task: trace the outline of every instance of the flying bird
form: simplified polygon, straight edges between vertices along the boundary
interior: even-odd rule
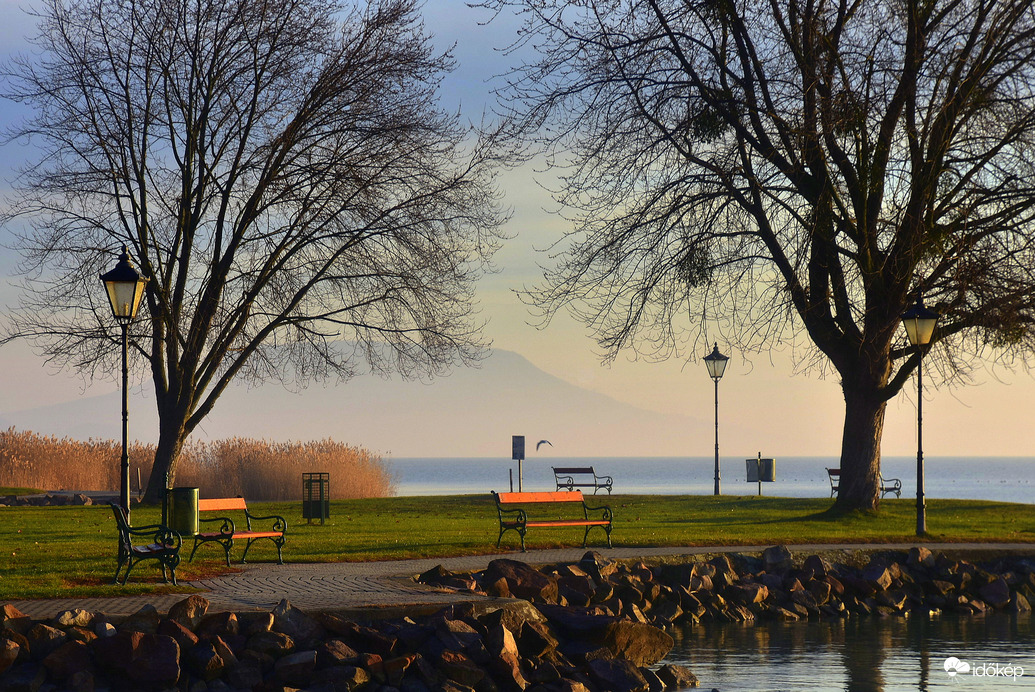
[[[544,444],[550,445],[551,447],[553,446],[551,442],[547,440],[543,439],[545,440],[540,440],[536,445],[536,450],[538,451],[540,447]]]

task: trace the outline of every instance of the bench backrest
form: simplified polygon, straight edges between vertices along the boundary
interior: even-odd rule
[[[595,475],[594,467],[552,467],[555,475],[565,474],[590,474]]]
[[[212,511],[247,510],[246,500],[242,497],[233,498],[198,499],[198,511]]]
[[[539,503],[562,502],[583,502],[583,496],[581,491],[577,491],[537,492],[507,492],[495,494],[498,504],[520,504]]]

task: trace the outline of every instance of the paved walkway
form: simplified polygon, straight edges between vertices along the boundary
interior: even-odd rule
[[[582,548],[562,549],[503,553],[479,556],[354,563],[285,564],[263,563],[244,565],[241,572],[194,582],[181,582],[203,590],[212,611],[270,610],[284,598],[302,610],[349,610],[375,607],[381,610],[422,605],[433,606],[481,598],[471,594],[450,592],[416,583],[413,577],[438,565],[456,573],[484,569],[491,560],[502,557],[538,564],[578,561],[587,551]],[[187,597],[183,594],[101,598],[77,598],[10,601],[19,610],[35,619],[50,618],[67,609],[79,608],[116,617],[130,615],[148,603],[164,613],[173,604]],[[735,547],[600,548],[601,555],[613,559],[689,556],[723,552],[759,553],[768,546],[739,546]],[[1035,555],[1035,544],[925,544],[928,549],[976,552],[996,551]],[[804,553],[835,550],[907,550],[915,544],[837,544],[827,545],[789,546],[793,553]]]

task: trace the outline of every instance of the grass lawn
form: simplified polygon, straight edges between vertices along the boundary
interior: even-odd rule
[[[915,529],[915,499],[884,499],[879,513],[833,517],[827,513],[833,502],[826,498],[782,498],[747,496],[616,495],[587,497],[588,504],[609,504],[614,512],[613,542],[617,546],[771,545],[840,542],[884,543],[913,541]],[[410,497],[332,501],[327,524],[308,524],[301,517],[301,502],[249,504],[253,514],[282,514],[288,521],[288,534],[284,552],[285,562],[360,561],[495,553],[498,525],[494,503],[489,495]],[[108,506],[0,508],[0,602],[10,599],[102,595],[124,595],[189,589],[162,585],[156,563],[149,561],[136,566],[126,588],[109,585],[115,569],[115,523]],[[931,542],[1035,542],[1035,515],[1031,505],[938,499],[927,501],[927,525]],[[192,544],[186,539],[178,577],[187,580],[226,572],[221,549],[213,544],[202,547],[193,563],[185,562]],[[525,540],[530,549],[581,545],[582,529],[532,529]],[[249,552],[250,562],[275,561],[277,552],[270,542],[259,541]],[[161,512],[157,507],[134,508],[133,525],[157,523]],[[518,536],[509,531],[500,549],[519,550]],[[590,547],[602,546],[603,531],[590,532]],[[232,557],[239,559],[244,547],[236,546]]]

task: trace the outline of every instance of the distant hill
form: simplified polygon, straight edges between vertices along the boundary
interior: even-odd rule
[[[557,456],[702,456],[711,452],[712,422],[643,410],[571,384],[542,371],[517,353],[498,349],[477,368],[462,368],[429,384],[363,375],[337,386],[314,385],[296,395],[274,384],[251,388],[239,386],[226,393],[195,435],[206,440],[237,436],[279,440],[332,438],[392,456],[510,456],[511,435],[525,434],[531,451],[538,439],[549,439],[554,446],[542,451]],[[117,438],[121,435],[120,402],[118,392],[40,408],[4,413],[1,424],[55,436]],[[151,442],[156,436],[157,421],[151,392],[131,392],[130,437]]]

